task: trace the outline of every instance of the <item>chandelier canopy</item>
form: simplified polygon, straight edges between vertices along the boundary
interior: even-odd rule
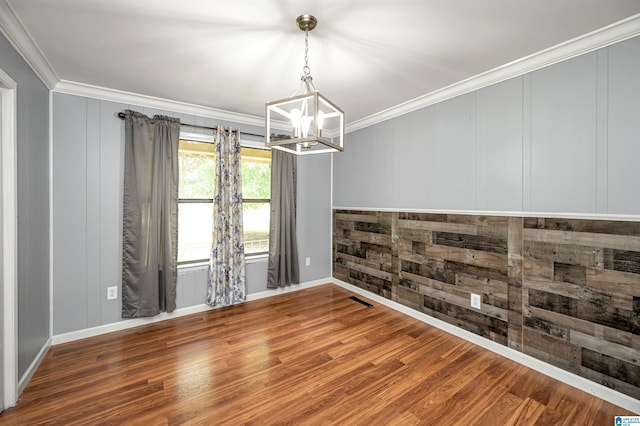
[[[296,21],[299,29],[305,32],[305,51],[303,71],[299,88],[294,94],[287,98],[265,103],[265,114],[266,146],[299,155],[316,154],[343,151],[344,129],[344,112],[315,89],[308,62],[309,34],[317,25],[317,19],[311,15],[300,15]],[[271,129],[287,129],[291,134],[273,134]]]

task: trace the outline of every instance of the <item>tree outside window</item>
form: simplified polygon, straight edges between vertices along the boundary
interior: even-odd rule
[[[181,140],[179,147],[179,190],[178,223],[178,263],[184,264],[208,261],[211,246],[213,205],[215,170],[215,148],[214,143],[185,140]],[[254,255],[268,252],[269,235],[271,152],[265,149],[241,147],[241,157],[243,196],[243,219],[245,250],[246,255]]]

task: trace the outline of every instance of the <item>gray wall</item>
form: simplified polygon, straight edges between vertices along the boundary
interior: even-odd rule
[[[53,335],[121,321],[121,300],[106,300],[106,289],[110,286],[121,286],[121,233],[124,125],[116,114],[128,108],[135,109],[148,115],[165,114],[180,118],[183,122],[209,126],[224,125],[259,134],[263,129],[167,111],[161,111],[54,92],[53,100]],[[298,230],[302,282],[331,277],[330,246],[330,156],[300,159],[298,186],[299,201]],[[177,299],[178,308],[204,304],[206,295],[207,270],[190,267],[180,270],[178,278]],[[247,292],[253,294],[266,290],[267,265],[264,259],[247,263]],[[312,257],[311,267],[304,266],[304,257]],[[184,131],[196,131],[185,127]]]
[[[331,155],[341,155],[339,154],[319,154],[302,156],[298,157],[297,214],[297,233],[300,268],[300,282],[306,282],[331,277],[332,260],[331,245]],[[310,258],[311,264],[306,267],[305,258]]]
[[[17,145],[18,227],[17,231],[18,247],[17,259],[18,263],[18,373],[21,378],[49,338],[50,323],[49,282],[49,91],[19,55],[2,34],[0,34],[0,68],[17,83]]]
[[[636,196],[640,173],[637,161],[640,153],[640,38],[634,38],[621,43],[556,64],[534,72],[433,105],[403,116],[348,134],[345,143],[345,152],[334,157],[334,206],[375,208],[543,212],[559,213],[640,214],[640,197]]]

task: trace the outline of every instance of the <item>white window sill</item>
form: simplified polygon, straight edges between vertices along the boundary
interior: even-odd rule
[[[266,263],[268,260],[268,254],[263,254],[251,255],[245,256],[245,262],[246,264],[259,263]]]
[[[207,262],[200,262],[202,263],[197,263],[181,265],[178,266],[178,272],[183,273],[202,270],[208,269],[209,263]],[[268,262],[268,254],[259,254],[257,255],[247,255],[245,258],[245,264],[264,263]]]

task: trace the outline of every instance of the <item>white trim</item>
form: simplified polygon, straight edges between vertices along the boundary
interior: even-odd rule
[[[20,380],[18,384],[18,394],[21,394],[24,389],[37,370],[39,366],[44,359],[52,343],[52,339],[50,337],[45,343],[39,352],[25,372]]]
[[[268,253],[260,253],[262,254],[249,255],[245,255],[245,264],[263,263],[267,263],[268,259]]]
[[[203,262],[191,263],[178,265],[178,273],[181,274],[194,272],[199,271],[208,270],[209,266],[208,260]],[[262,254],[250,255],[245,255],[245,264],[266,263],[268,260],[268,253],[260,253]]]
[[[55,71],[35,41],[13,9],[7,0],[0,0],[0,31],[4,34],[7,39],[40,79],[51,91],[59,80],[59,78]]]
[[[209,261],[202,262],[186,264],[179,265],[177,266],[178,272],[179,275],[184,274],[201,271],[206,270],[209,268],[209,263]]]
[[[640,34],[640,13],[620,21],[514,61],[485,72],[460,81],[453,84],[352,122],[345,127],[345,133],[350,133],[449,99],[494,84],[537,70],[542,68],[631,38]]]
[[[334,234],[333,236],[334,228],[334,217],[333,208],[331,208],[329,213],[330,213],[329,239],[329,259],[330,263],[329,267],[330,275],[333,275],[333,263],[334,255],[333,244]],[[330,206],[333,206],[334,198],[334,154],[331,154],[330,171]]]
[[[459,210],[427,209],[403,208],[384,208],[362,207],[353,207],[333,206],[332,209],[337,210],[367,211],[384,212],[403,212],[420,213],[443,214],[469,215],[488,216],[515,217],[527,217],[568,219],[597,220],[631,221],[635,222],[640,221],[640,215],[607,214],[591,213],[534,212],[512,211],[491,211]]]
[[[178,273],[181,274],[190,273],[200,271],[208,270],[209,266],[208,260],[203,262],[193,263],[178,265]],[[268,260],[268,253],[260,253],[262,254],[250,255],[245,255],[245,264],[266,263]]]
[[[54,301],[54,279],[53,274],[54,270],[53,266],[54,262],[53,247],[53,222],[54,224],[53,212],[53,157],[53,92],[49,90],[49,174],[49,311],[49,338],[53,337]]]
[[[295,284],[285,287],[280,287],[276,289],[269,289],[262,292],[247,295],[247,301],[251,301],[266,298],[283,294],[297,291],[308,288],[331,283],[332,278],[326,278],[299,284]]]
[[[180,131],[179,138],[181,139],[198,142],[209,143],[215,143],[215,137],[213,134],[182,131]],[[240,143],[242,147],[254,148],[267,150],[271,150],[271,147],[266,147],[264,141],[257,141],[244,139],[240,138]],[[189,127],[189,125],[185,123],[185,127]],[[209,131],[213,133],[213,129]]]
[[[514,361],[555,379],[626,409],[640,414],[640,401],[587,379],[546,363],[530,356],[467,331],[413,309],[332,277],[331,282],[345,289],[363,296],[376,302],[454,335]]]
[[[55,335],[52,338],[52,345],[56,345],[82,339],[101,335],[113,332],[124,330],[138,326],[150,324],[170,319],[201,312],[206,311],[212,308],[205,304],[178,309],[171,313],[161,313],[153,317],[129,319],[117,322]]]
[[[82,339],[122,330],[175,318],[219,308],[220,307],[211,307],[205,304],[178,309],[171,313],[162,313],[153,317],[129,319],[118,322],[56,335],[52,337],[52,344],[56,345]],[[291,286],[284,288],[280,288],[247,295],[246,301],[256,300],[320,285],[330,283],[332,278],[324,279]]]
[[[239,124],[255,126],[261,128],[264,126],[264,118],[246,114],[232,112],[215,108],[203,106],[177,101],[102,87],[81,83],[64,80],[60,80],[55,86],[54,91],[58,93],[68,94],[115,102],[143,107],[172,111],[176,113],[180,113],[228,121]]]
[[[206,133],[187,132],[181,130],[179,134],[179,139],[187,140],[191,141],[207,143],[215,143],[215,135]],[[213,133],[213,130],[210,131]]]
[[[16,82],[0,69],[0,92],[2,132],[0,136],[0,147],[2,166],[2,187],[0,191],[2,198],[0,205],[3,210],[2,219],[2,237],[3,275],[2,279],[3,303],[3,362],[0,367],[3,371],[3,391],[4,399],[3,404],[5,408],[13,406],[17,401],[17,388],[18,374],[17,361],[18,357],[17,340],[18,333],[17,328],[17,109]]]
[[[242,147],[253,148],[272,151],[271,150],[271,148],[266,146],[264,141],[258,141],[242,139],[242,137],[240,141]]]

